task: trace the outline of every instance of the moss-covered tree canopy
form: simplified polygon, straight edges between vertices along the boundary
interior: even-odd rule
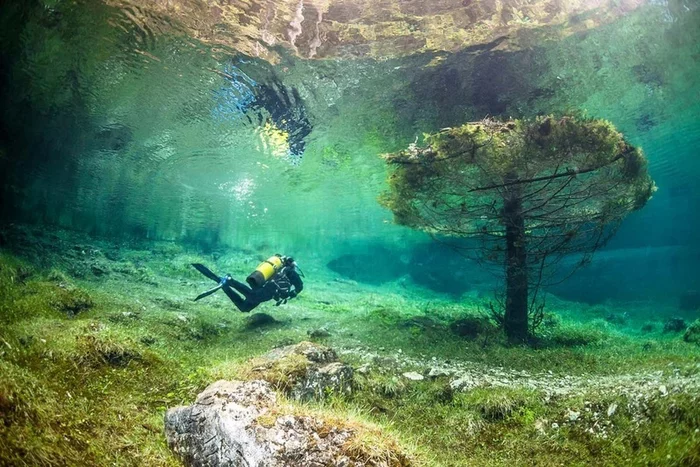
[[[656,188],[647,171],[647,162],[641,150],[630,145],[610,122],[599,120],[583,120],[570,117],[556,118],[548,116],[529,120],[494,121],[486,120],[443,130],[425,137],[428,146],[422,148],[412,145],[402,152],[382,156],[394,169],[389,178],[390,191],[381,196],[382,204],[393,211],[397,223],[432,233],[459,236],[486,235],[499,236],[504,234],[506,226],[503,220],[504,201],[514,197],[521,200],[528,236],[536,237],[562,231],[571,236],[571,229],[581,225],[606,224],[617,221],[630,212],[643,207]]]
[[[656,188],[647,171],[647,163],[640,149],[632,147],[610,123],[600,120],[581,120],[571,117],[555,118],[550,116],[526,120],[497,121],[487,120],[447,129],[426,137],[427,146],[421,149],[412,144],[407,150],[384,156],[387,162],[396,167],[390,177],[390,190],[382,199],[383,204],[392,210],[398,223],[440,235],[479,238],[482,242],[476,252],[490,261],[503,261],[505,282],[504,326],[510,342],[525,342],[530,334],[529,317],[537,308],[534,302],[544,276],[555,276],[557,261],[572,253],[583,253],[578,264],[587,262],[591,254],[606,242],[615,231],[614,227],[630,212],[644,206]]]

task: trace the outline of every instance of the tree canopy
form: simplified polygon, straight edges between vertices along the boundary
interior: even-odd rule
[[[644,206],[656,188],[647,171],[647,162],[641,150],[633,146],[608,121],[546,116],[533,119],[500,121],[488,119],[425,135],[425,147],[410,145],[406,150],[382,156],[394,168],[389,177],[389,190],[379,201],[394,213],[395,222],[436,235],[479,238],[480,242],[477,251],[482,258],[493,261],[505,261],[506,291],[505,309],[506,331],[513,340],[522,340],[527,332],[528,286],[539,288],[548,269],[565,256],[581,252],[580,261],[584,262],[615,233],[615,228],[627,214]],[[518,302],[518,331],[509,330],[509,318],[512,326],[514,301]],[[515,300],[513,287],[520,290],[520,300]],[[525,319],[521,314],[525,305]]]

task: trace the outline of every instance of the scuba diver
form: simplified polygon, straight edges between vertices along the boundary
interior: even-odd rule
[[[218,276],[202,264],[195,263],[191,265],[205,276],[217,282],[217,286],[201,294],[194,299],[196,301],[222,289],[241,312],[249,312],[262,303],[274,299],[276,307],[297,296],[303,290],[303,283],[301,277],[305,276],[293,258],[276,254],[260,264],[246,279],[247,285],[234,279],[228,274],[222,277]]]

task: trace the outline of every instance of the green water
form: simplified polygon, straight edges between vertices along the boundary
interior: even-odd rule
[[[370,362],[374,370],[358,377],[356,394],[325,404],[338,413],[357,413],[392,433],[418,465],[700,465],[700,414],[697,410],[699,349],[690,331],[668,329],[669,320],[680,317],[690,327],[700,310],[700,191],[695,184],[700,176],[700,5],[697,1],[493,2],[349,1],[267,2],[10,0],[0,3],[0,422],[0,465],[180,465],[161,435],[165,408],[188,403],[211,381],[243,375],[236,366],[277,346],[299,342],[321,327],[331,334],[320,339],[356,368]],[[379,155],[425,144],[425,134],[487,118],[528,118],[551,114],[606,119],[643,151],[658,189],[642,209],[630,213],[607,245],[595,252],[591,264],[543,290],[546,320],[526,345],[511,346],[487,310],[504,286],[502,263],[480,264],[479,252],[466,258],[441,239],[395,223],[393,213],[378,203],[392,170]],[[264,259],[277,252],[294,256],[306,275],[303,294],[278,308],[264,302],[257,310],[280,321],[258,329],[220,293],[195,304],[190,300],[212,284],[188,265],[194,261],[242,280]],[[473,391],[446,390],[458,375],[412,383],[401,376],[404,371],[426,372],[438,363],[473,366],[479,373],[526,371],[536,379],[553,371],[555,382],[577,377],[591,379],[573,394],[550,400],[540,385],[523,395],[509,372],[505,389],[487,382]],[[568,410],[605,412],[612,402],[622,407],[603,438],[592,415],[583,424],[567,423]],[[92,352],[114,345],[128,363],[92,362]],[[481,400],[491,389],[508,408],[492,417],[494,400]]]

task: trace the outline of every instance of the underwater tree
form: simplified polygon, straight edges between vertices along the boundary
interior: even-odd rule
[[[576,267],[588,263],[592,254],[612,236],[620,222],[627,214],[644,206],[656,188],[647,171],[647,162],[640,149],[632,147],[609,121],[585,120],[570,117],[556,118],[549,116],[528,120],[495,121],[490,119],[443,130],[435,134],[425,135],[426,147],[411,145],[406,150],[382,156],[393,169],[389,177],[390,190],[382,195],[380,202],[392,211],[396,223],[425,231],[436,237],[468,237],[477,239],[473,248],[477,258],[504,265],[505,290],[500,299],[502,323],[510,342],[526,342],[530,335],[529,317],[544,307],[537,300],[537,292],[550,278],[562,278],[562,259],[574,257]]]

